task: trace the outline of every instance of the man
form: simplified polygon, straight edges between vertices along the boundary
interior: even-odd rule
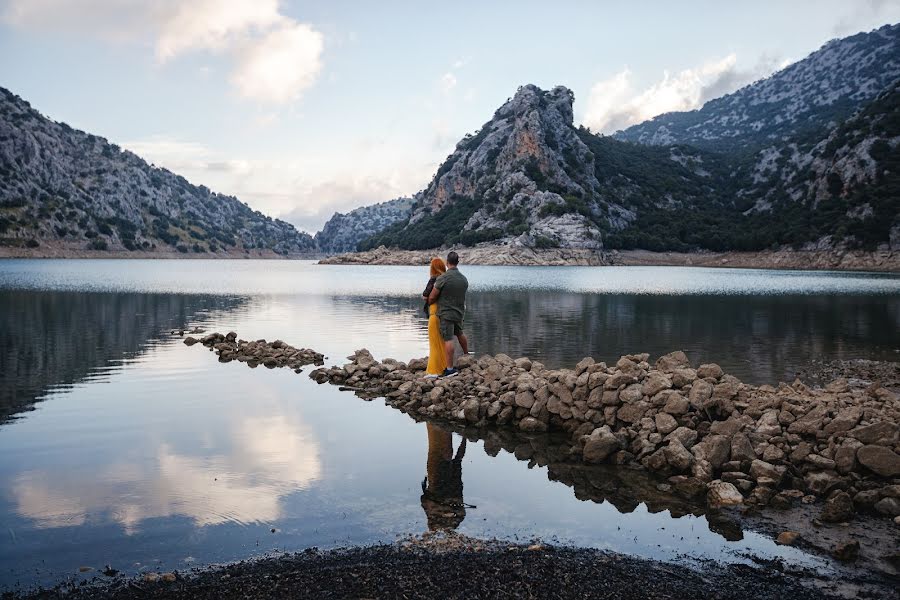
[[[445,350],[448,362],[448,368],[443,372],[442,377],[450,377],[455,375],[459,372],[454,367],[454,337],[457,338],[464,354],[468,354],[468,348],[467,339],[463,332],[463,322],[465,311],[465,298],[468,287],[468,281],[458,268],[459,256],[454,250],[447,255],[447,271],[438,278],[429,297],[429,303],[437,302],[438,306],[437,315],[440,321],[440,332],[445,345]]]

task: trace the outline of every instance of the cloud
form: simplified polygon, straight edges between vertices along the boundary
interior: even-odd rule
[[[448,72],[443,75],[440,80],[439,83],[440,88],[445,94],[450,92],[457,84],[457,80],[456,76],[452,73]]]
[[[722,58],[709,61],[697,67],[683,70],[673,75],[665,71],[661,80],[641,90],[636,90],[632,82],[632,73],[627,67],[610,78],[596,83],[590,90],[584,120],[585,125],[596,131],[610,133],[647,120],[664,113],[697,109],[707,101],[731,92],[763,76],[769,75],[783,64],[776,58],[765,56],[750,70],[737,69],[737,58],[733,53]]]
[[[321,69],[321,56],[324,46],[323,35],[308,25],[300,23],[288,23],[270,32],[261,39],[249,45],[239,53],[236,67],[230,80],[242,96],[260,101],[281,104],[294,100],[306,89],[313,85]]]
[[[192,0],[188,2],[179,2],[162,14],[162,22],[156,44],[156,55],[158,60],[166,61],[182,53],[194,50],[222,50],[239,38],[248,34],[253,30],[265,30],[285,20],[279,13],[277,0],[231,0],[224,2],[217,0]]]
[[[900,5],[894,0],[859,0],[845,5],[848,10],[839,18],[832,29],[833,35],[841,37],[879,27],[885,24],[892,24],[900,21]]]
[[[223,55],[232,64],[229,80],[241,97],[268,104],[284,104],[297,100],[303,92],[314,84],[322,68],[324,35],[309,25],[281,14],[278,0],[159,0],[152,2],[136,0],[7,0],[0,10],[0,21],[24,29],[86,35],[109,41],[153,46],[157,63],[164,65],[187,53],[210,52]]]

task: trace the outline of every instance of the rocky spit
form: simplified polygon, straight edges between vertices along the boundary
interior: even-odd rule
[[[367,397],[384,397],[389,405],[420,418],[439,419],[478,427],[495,426],[527,433],[562,432],[568,438],[567,459],[577,462],[635,467],[666,477],[673,492],[685,498],[704,498],[711,510],[725,507],[788,508],[797,503],[822,502],[818,520],[835,524],[852,520],[857,513],[869,513],[900,521],[900,397],[876,382],[865,388],[851,387],[846,379],[837,379],[822,387],[812,388],[802,383],[754,386],[743,383],[713,363],[694,367],[682,351],[671,352],[650,364],[648,354],[624,355],[612,367],[587,356],[572,369],[549,369],[539,362],[505,355],[461,356],[456,363],[461,373],[453,378],[425,378],[426,358],[377,361],[367,349],[357,350],[344,366],[318,367],[308,375],[317,382],[340,385]],[[295,348],[280,340],[247,342],[232,332],[185,338],[185,345],[200,343],[217,353],[221,362],[236,360],[253,366],[288,367],[299,372],[305,364],[323,365],[324,356],[312,350]]]
[[[286,367],[293,369],[297,374],[303,371],[302,367],[311,364],[324,365],[324,355],[306,348],[295,348],[280,340],[269,342],[263,339],[255,341],[238,340],[236,332],[230,332],[226,334],[211,333],[199,339],[189,336],[183,340],[185,345],[192,346],[198,343],[216,352],[220,362],[228,363],[233,360],[246,363],[249,367],[254,368],[261,364],[267,368]]]
[[[513,359],[505,355],[463,356],[456,362],[461,374],[447,379],[424,379],[425,359],[376,361],[367,350],[358,350],[344,366],[315,369],[309,376],[318,382],[338,384],[374,396],[384,396],[390,405],[416,415],[476,425],[508,427],[525,433],[564,432],[571,439],[570,458],[589,464],[629,465],[666,477],[674,492],[688,498],[704,497],[709,508],[737,507],[788,508],[799,502],[822,502],[819,521],[834,523],[850,521],[858,511],[900,520],[900,442],[897,437],[900,400],[895,393],[875,383],[865,389],[851,388],[846,379],[837,379],[823,388],[810,388],[802,383],[755,386],[744,384],[713,363],[694,367],[680,350],[661,357],[651,366],[648,354],[623,355],[613,367],[586,357],[572,369],[552,370],[527,358]]]

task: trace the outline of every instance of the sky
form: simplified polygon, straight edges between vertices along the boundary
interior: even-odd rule
[[[479,128],[522,85],[530,83],[546,88],[564,84],[575,92],[575,121],[605,134],[672,110],[691,110],[805,57],[829,40],[900,21],[900,0],[757,0],[753,2],[689,1],[544,1],[373,2],[261,0],[0,0],[0,85],[24,98],[49,118],[101,136],[216,192],[234,195],[260,211],[315,233],[333,213],[421,191],[461,137]]]

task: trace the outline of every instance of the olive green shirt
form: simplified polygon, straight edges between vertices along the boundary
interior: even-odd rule
[[[468,286],[467,278],[456,268],[448,270],[437,279],[434,287],[441,291],[438,300],[438,309],[437,313],[438,319],[462,323],[465,312],[465,298]]]

